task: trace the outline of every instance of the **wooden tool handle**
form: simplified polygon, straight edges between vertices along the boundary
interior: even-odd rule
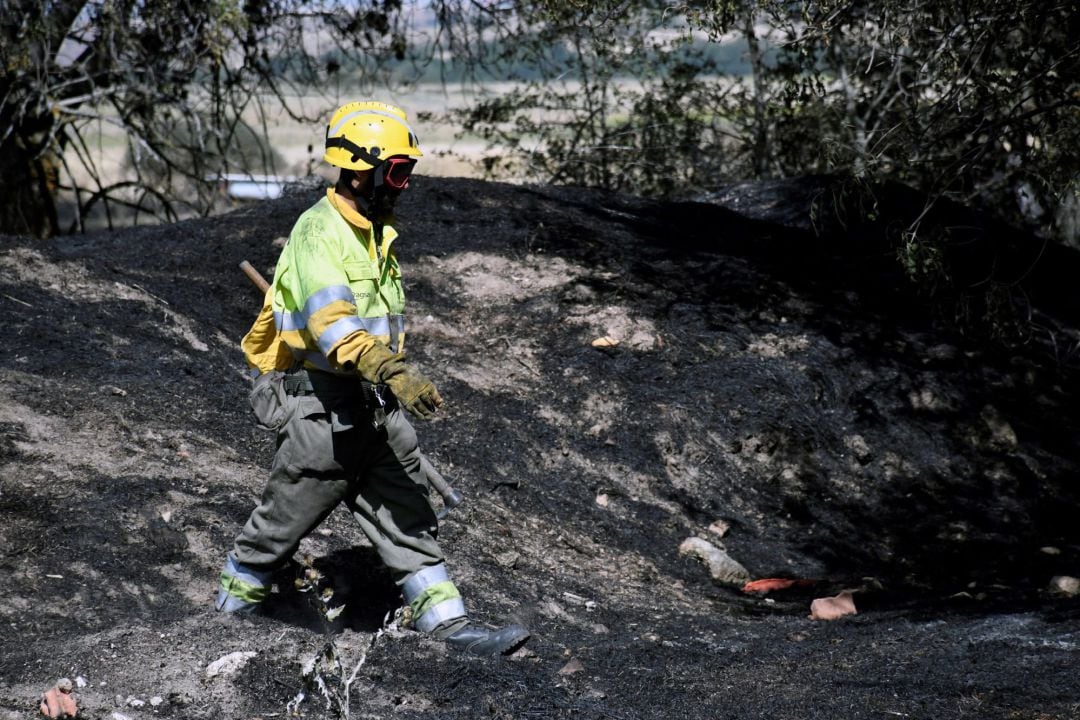
[[[245,259],[239,265],[240,268],[251,281],[259,290],[264,295],[270,286],[266,279]]]

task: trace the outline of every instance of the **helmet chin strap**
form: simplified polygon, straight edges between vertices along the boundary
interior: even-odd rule
[[[381,226],[393,223],[393,208],[397,198],[389,191],[389,187],[384,181],[385,168],[380,164],[374,168],[369,181],[354,192],[351,185],[346,187],[359,212],[376,226],[380,236],[382,231]]]

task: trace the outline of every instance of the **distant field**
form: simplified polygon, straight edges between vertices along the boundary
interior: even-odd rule
[[[478,177],[481,173],[477,164],[487,151],[485,142],[475,137],[458,137],[459,129],[443,121],[419,119],[421,115],[439,117],[467,102],[469,96],[458,88],[429,83],[399,92],[368,93],[330,90],[323,96],[314,93],[295,98],[294,105],[303,114],[317,119],[310,122],[301,122],[289,116],[276,98],[265,98],[267,133],[273,147],[284,162],[276,174],[286,176],[303,176],[310,173],[330,178],[336,171],[322,162],[325,125],[334,109],[344,103],[361,99],[379,99],[399,105],[409,113],[411,123],[419,136],[424,156],[417,168],[417,173],[432,176]],[[125,138],[115,126],[107,122],[98,122],[82,127],[100,181],[106,185],[120,181],[130,174],[129,152]],[[76,163],[74,154],[68,157],[76,184],[92,191],[96,186],[89,170]],[[67,227],[74,218],[72,198],[61,198],[60,214],[62,227]],[[103,215],[87,223],[91,227],[100,227],[105,223]],[[256,114],[252,111],[246,119],[258,129]],[[491,92],[499,90],[489,85],[484,91]],[[145,216],[140,222],[149,222]]]

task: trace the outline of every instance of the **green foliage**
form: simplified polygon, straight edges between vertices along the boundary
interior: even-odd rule
[[[1080,17],[1071,3],[1034,0],[983,3],[905,0],[804,2],[717,0],[675,4],[636,0],[596,3],[552,0],[538,5],[520,2],[501,3],[504,13],[468,12],[468,4],[445,1],[476,37],[506,49],[496,58],[469,55],[470,43],[458,43],[455,62],[470,60],[493,76],[522,65],[542,70],[540,78],[520,77],[512,92],[483,99],[460,114],[463,128],[490,141],[492,154],[484,165],[494,177],[508,173],[532,181],[583,184],[657,195],[686,195],[726,181],[823,173],[852,178],[866,189],[890,180],[917,188],[928,198],[927,207],[900,225],[888,225],[898,259],[908,276],[928,297],[943,297],[957,278],[945,260],[951,232],[921,222],[937,203],[951,199],[1048,238],[1080,245],[1078,186],[1080,182]],[[951,288],[953,298],[977,294],[978,312],[957,311],[957,317],[987,316],[989,324],[1002,328],[1010,286],[991,278],[976,288]],[[724,47],[744,51],[744,66],[736,74],[716,62]]]
[[[951,3],[943,0],[812,1],[746,0],[542,0],[434,0],[404,4],[401,0],[273,0],[269,2],[129,0],[16,0],[0,24],[0,231],[46,233],[58,230],[54,199],[62,189],[74,193],[80,209],[117,207],[174,218],[179,210],[211,212],[214,196],[204,179],[226,168],[259,172],[279,166],[270,147],[251,138],[266,135],[267,96],[297,119],[311,122],[293,100],[295,90],[338,84],[369,93],[376,84],[438,79],[471,85],[478,99],[446,119],[490,143],[482,166],[491,177],[586,185],[664,196],[688,195],[731,180],[824,173],[851,178],[866,189],[891,180],[917,188],[929,198],[927,211],[942,200],[957,200],[1049,237],[1080,245],[1080,49],[1080,17],[1070,3],[1038,0]],[[918,213],[889,228],[899,263],[929,296],[959,279],[946,261],[951,234],[925,225]],[[132,174],[114,185],[95,166],[88,135],[102,120],[123,129]],[[873,198],[846,209],[875,206]]]

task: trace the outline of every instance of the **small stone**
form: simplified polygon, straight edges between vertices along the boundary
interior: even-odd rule
[[[563,666],[557,673],[561,675],[569,675],[584,671],[584,666],[577,658],[573,658]]]
[[[72,692],[73,688],[73,684],[71,680],[67,678],[62,678],[57,681],[56,685],[57,689],[64,693],[68,693]]]
[[[258,654],[253,651],[237,651],[224,656],[213,662],[208,665],[206,671],[206,677],[211,678],[221,675],[229,675],[235,673],[245,665],[249,660]]]
[[[538,657],[537,653],[529,648],[528,646],[522,646],[512,653],[509,657],[517,660],[530,659]]]
[[[609,336],[604,336],[593,340],[591,344],[593,348],[602,349],[611,349],[616,347],[620,344],[618,340]]]
[[[162,697],[158,696],[151,697],[149,702],[152,707],[157,707],[163,704],[164,701]]]
[[[708,531],[722,539],[730,530],[730,524],[723,520],[719,519],[708,525]]]
[[[851,591],[846,590],[833,597],[819,598],[812,601],[810,618],[816,620],[834,620],[849,615],[857,614]]]
[[[872,453],[868,443],[862,435],[854,434],[845,437],[843,441],[845,446],[860,462],[865,464],[871,457]]]
[[[996,445],[1012,448],[1017,446],[1018,442],[1017,434],[1011,425],[1001,414],[998,410],[991,405],[987,405],[982,409],[980,416],[991,432],[992,440]]]
[[[83,688],[87,686],[87,680],[83,676],[79,676],[75,678],[75,683],[78,688]]]
[[[604,508],[608,507],[609,503],[609,497],[606,493],[601,493],[596,496],[595,501],[598,506]]]
[[[515,567],[520,559],[520,554],[514,551],[508,551],[495,555],[495,561],[501,568],[511,569]]]
[[[1051,589],[1059,593],[1070,596],[1075,596],[1080,595],[1080,579],[1070,576],[1056,576],[1051,579],[1050,585]]]
[[[126,705],[137,708],[146,705],[145,701],[134,697],[129,697],[127,700]]]
[[[1040,548],[1040,552],[1052,556],[1056,556],[1061,554],[1061,549],[1053,546],[1045,546]]]
[[[591,629],[594,634],[599,635],[605,635],[610,632],[606,625],[598,624],[592,625]]]
[[[572,617],[557,601],[548,599],[540,603],[538,609],[541,615],[545,617],[558,619],[566,621],[573,621]]]
[[[132,720],[131,717],[119,712],[115,711],[110,714],[110,720]]]

